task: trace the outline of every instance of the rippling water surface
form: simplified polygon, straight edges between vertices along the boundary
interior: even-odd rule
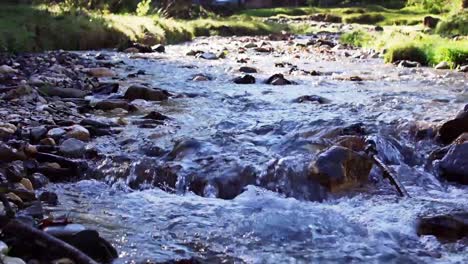
[[[338,51],[302,50],[285,42],[273,42],[275,53],[259,54],[249,50],[243,54],[237,54],[237,47],[246,45],[246,38],[208,38],[183,45],[169,46],[165,55],[134,56],[112,53],[113,59],[125,62],[118,68],[122,76],[143,69],[148,75],[120,79],[122,90],[136,82],[147,83],[179,95],[164,103],[135,102],[144,112],[124,117],[129,123],[117,137],[100,137],[92,144],[109,158],[96,165],[102,176],[97,179],[51,186],[59,194],[61,206],[52,209],[55,214],[68,214],[78,221],[97,228],[118,247],[121,257],[117,263],[146,260],[163,261],[197,256],[209,263],[363,263],[468,263],[468,249],[462,243],[440,244],[433,236],[417,237],[416,223],[419,216],[468,210],[468,193],[466,188],[441,182],[427,164],[427,154],[437,146],[430,140],[417,141],[411,136],[414,126],[432,125],[454,116],[466,103],[467,76],[460,73],[419,69],[398,68],[383,64],[382,59],[361,59],[353,58],[359,51]],[[380,156],[399,176],[413,198],[398,198],[389,184],[380,179],[378,170],[373,170],[369,185],[343,196],[327,195],[318,187],[304,180],[308,163],[337,136],[337,130],[360,122],[370,137],[376,139]],[[289,68],[275,68],[276,62],[289,62],[304,70],[323,72],[322,76],[285,75],[299,85],[273,86],[260,83],[275,73],[287,73]],[[239,75],[239,58],[250,58],[248,65],[258,68],[256,85],[235,85],[230,80]],[[165,125],[152,128],[143,127],[137,122],[144,113],[153,110],[160,112],[172,118]],[[210,61],[184,55],[190,50],[220,51],[224,48],[228,50],[226,59]],[[330,100],[329,104],[293,103],[301,95],[318,95]],[[190,182],[200,177],[211,183],[202,187],[198,195],[186,190],[194,188]],[[198,72],[212,77],[213,81],[195,82],[190,79]],[[355,82],[347,80],[351,76],[360,76],[364,81]],[[115,119],[119,114],[96,114]],[[175,182],[162,186],[161,182]]]

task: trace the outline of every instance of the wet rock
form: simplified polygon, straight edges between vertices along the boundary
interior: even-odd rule
[[[99,78],[102,77],[113,77],[116,75],[115,72],[110,69],[104,67],[100,67],[98,68],[87,68],[83,69],[83,73],[84,72],[91,76]]]
[[[40,145],[50,146],[54,146],[56,145],[56,141],[52,138],[48,137],[48,138],[41,139],[39,142]]]
[[[270,53],[274,51],[275,50],[271,47],[259,47],[255,48],[255,51],[261,53]]]
[[[244,67],[240,67],[239,71],[245,73],[257,73],[257,69],[253,67],[243,66]]]
[[[414,61],[403,60],[398,63],[398,67],[403,67],[410,68],[421,67],[421,63]]]
[[[196,56],[200,54],[202,54],[205,52],[198,50],[192,50],[187,53],[185,54],[188,56]]]
[[[129,87],[125,93],[124,98],[130,100],[142,99],[150,101],[161,101],[169,99],[170,93],[165,90],[159,89],[155,89],[144,86],[136,85],[134,85]]]
[[[215,60],[219,59],[218,55],[215,54],[211,52],[205,52],[201,54],[200,53],[199,57],[207,60]]]
[[[84,98],[88,93],[88,92],[81,90],[73,88],[66,88],[47,86],[43,86],[39,88],[40,92],[48,96],[56,96],[62,98]]]
[[[212,78],[206,75],[202,74],[196,74],[196,75],[192,77],[192,81],[208,81],[212,80]]]
[[[468,143],[464,143],[451,146],[448,152],[443,159],[439,163],[439,175],[449,181],[457,182],[458,183],[468,185],[468,159],[465,157],[468,157]]]
[[[169,117],[162,114],[158,112],[154,111],[153,111],[149,113],[145,116],[144,117],[145,119],[149,119],[153,120],[162,121],[170,119]]]
[[[367,182],[373,163],[371,159],[366,156],[359,153],[343,147],[334,146],[329,149],[318,156],[316,161],[314,161],[309,165],[310,179],[314,180],[332,192],[336,192],[346,190],[358,186]]]
[[[124,100],[114,99],[111,99],[107,100],[103,100],[96,103],[94,107],[96,109],[106,111],[110,111],[116,109],[123,109],[127,111],[137,111],[138,109],[137,107],[131,104]]]
[[[68,138],[72,138],[77,139],[83,141],[89,141],[90,139],[90,134],[88,130],[82,126],[78,125],[74,125],[72,126],[67,128],[68,132],[67,130],[66,137]]]
[[[314,95],[305,95],[299,97],[294,100],[293,101],[293,102],[298,103],[302,103],[311,102],[321,104],[327,104],[331,102],[330,100],[320,96]]]
[[[269,35],[268,38],[269,40],[274,41],[285,41],[291,39],[292,35],[290,33],[283,31],[279,33],[274,33]]]
[[[134,47],[129,47],[131,48],[128,48],[122,51],[125,53],[139,53],[139,50],[138,49]]]
[[[460,72],[468,72],[468,65],[463,65],[465,66],[461,66],[459,69]]]
[[[238,78],[233,79],[233,82],[237,84],[254,84],[256,81],[255,77],[254,77],[251,75],[247,74],[240,77],[236,77]]]
[[[2,142],[0,142],[0,161],[7,162],[9,162],[17,160],[25,160],[26,158],[25,154],[21,151],[16,150],[18,149],[13,148]]]
[[[45,203],[50,205],[55,206],[58,204],[58,197],[56,193],[46,191],[42,193],[41,193],[39,197],[39,200]]]
[[[96,94],[106,95],[114,93],[117,93],[119,89],[119,85],[118,83],[114,83],[111,82],[107,83],[100,83],[99,86],[94,89],[93,88],[93,93]]]
[[[441,215],[430,217],[425,217],[420,220],[417,227],[417,231],[418,235],[432,235],[436,237],[440,240],[444,242],[454,242],[460,239],[468,237],[468,213],[464,212],[460,213],[456,213],[447,215]]]
[[[73,138],[69,138],[62,142],[62,143],[59,148],[60,152],[65,156],[73,158],[79,158],[83,157],[86,150],[86,143],[80,140]]]
[[[54,129],[50,129],[47,133],[47,137],[50,137],[55,139],[59,139],[64,136],[67,132],[64,128],[52,128]]]
[[[447,62],[443,61],[444,62],[441,62],[434,67],[436,69],[442,70],[446,69],[450,69],[450,65]]]
[[[8,165],[5,171],[6,171],[6,175],[5,173],[7,180],[11,183],[17,183],[21,181],[26,175],[26,172],[22,161],[14,161]]]
[[[350,149],[356,152],[360,152],[365,151],[365,150],[367,146],[368,145],[363,137],[359,136],[351,136],[347,135],[349,136],[342,136],[337,139],[335,143],[338,147],[339,146],[349,149]]]
[[[151,48],[153,52],[164,53],[165,51],[165,46],[161,44],[158,44],[151,47]]]
[[[84,118],[80,123],[80,125],[85,126],[91,126],[97,128],[102,128],[104,129],[112,127],[110,126],[112,125],[108,122],[98,120],[90,118]]]
[[[384,28],[380,26],[376,26],[374,29],[375,31],[380,32],[384,31]]]
[[[44,126],[40,126],[42,127],[37,127],[31,128],[30,133],[30,138],[33,143],[40,141],[40,140],[46,136],[48,131],[47,130]]]
[[[439,20],[441,19],[430,16],[425,16],[423,20],[423,24],[424,26],[429,28],[434,29],[438,26],[436,25],[441,21]]]
[[[47,177],[40,173],[33,173],[32,175],[27,177],[31,182],[33,186],[34,189],[39,189],[45,186],[49,183],[49,179]]]
[[[42,205],[43,204],[39,201],[34,201],[24,210],[21,213],[25,215],[29,216],[36,219],[42,219],[44,216],[44,211]]]
[[[438,135],[440,141],[445,144],[449,144],[463,133],[468,132],[468,110],[466,105],[465,108],[455,119],[447,121],[441,126],[439,130]]]
[[[289,85],[293,84],[293,82],[286,79],[283,74],[275,74],[268,78],[265,83],[267,84],[274,85]]]
[[[6,100],[11,100],[16,99],[29,95],[34,94],[35,91],[29,86],[27,85],[20,85],[16,87],[15,87],[3,95],[2,98]]]

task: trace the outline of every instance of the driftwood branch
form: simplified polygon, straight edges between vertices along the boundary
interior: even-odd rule
[[[98,263],[82,252],[76,248],[65,242],[44,232],[33,227],[22,223],[16,220],[5,221],[5,219],[2,219],[2,230],[4,234],[14,237],[22,239],[26,241],[38,241],[47,248],[51,249],[52,248],[56,249],[61,253],[63,257],[69,258],[78,264],[98,264]]]
[[[410,197],[410,196],[404,187],[398,179],[396,175],[394,175],[392,171],[376,156],[378,155],[372,155],[372,157],[375,163],[378,167],[382,169],[385,178],[389,179],[390,183],[394,186],[401,197]]]

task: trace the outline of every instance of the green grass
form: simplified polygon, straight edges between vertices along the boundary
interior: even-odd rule
[[[424,65],[433,66],[444,61],[449,63],[452,68],[462,65],[468,64],[468,39],[455,40],[450,38],[445,38],[438,35],[431,35],[409,29],[403,30],[398,27],[389,27],[383,32],[372,32],[363,30],[359,30],[343,34],[340,39],[341,42],[350,45],[386,51],[385,58],[385,62],[395,62],[401,60],[406,60],[417,61]]]
[[[178,43],[191,40],[197,36],[226,35],[263,35],[292,29],[288,26],[263,22],[259,19],[243,16],[235,16],[222,19],[215,17],[192,20],[180,20],[161,17],[157,15],[147,16],[138,16],[130,14],[111,14],[96,12],[88,12],[65,9],[55,6],[50,7],[44,6],[0,5],[0,51],[23,52],[63,49],[68,50],[83,50],[122,47],[131,40],[151,45],[158,43]]]

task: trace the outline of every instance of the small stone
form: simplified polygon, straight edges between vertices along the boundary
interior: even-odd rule
[[[254,84],[256,81],[255,77],[251,76],[253,75],[246,74],[246,75],[233,79],[233,82],[237,84]]]
[[[86,143],[80,140],[73,138],[69,138],[62,142],[62,143],[59,148],[60,152],[64,155],[68,157],[75,158],[80,158],[84,156],[86,149]]]
[[[169,119],[170,119],[170,118],[158,112],[154,111],[153,111],[149,113],[145,116],[143,117],[146,119],[150,119],[159,121],[163,121]]]
[[[435,69],[443,70],[450,69],[450,65],[446,62],[445,61],[438,63],[435,67]]]
[[[398,67],[403,67],[410,68],[421,67],[421,63],[413,61],[404,60],[402,61],[398,64]]]
[[[139,53],[139,49],[134,47],[131,47],[126,49],[122,52],[127,53]]]
[[[78,125],[74,125],[72,126],[67,128],[68,132],[66,133],[66,137],[68,138],[72,138],[77,139],[83,141],[89,141],[90,139],[90,134],[88,130],[82,126]]]
[[[6,194],[5,195],[7,199],[15,204],[20,204],[22,205],[24,203],[22,199],[17,195],[14,193],[10,192]]]

